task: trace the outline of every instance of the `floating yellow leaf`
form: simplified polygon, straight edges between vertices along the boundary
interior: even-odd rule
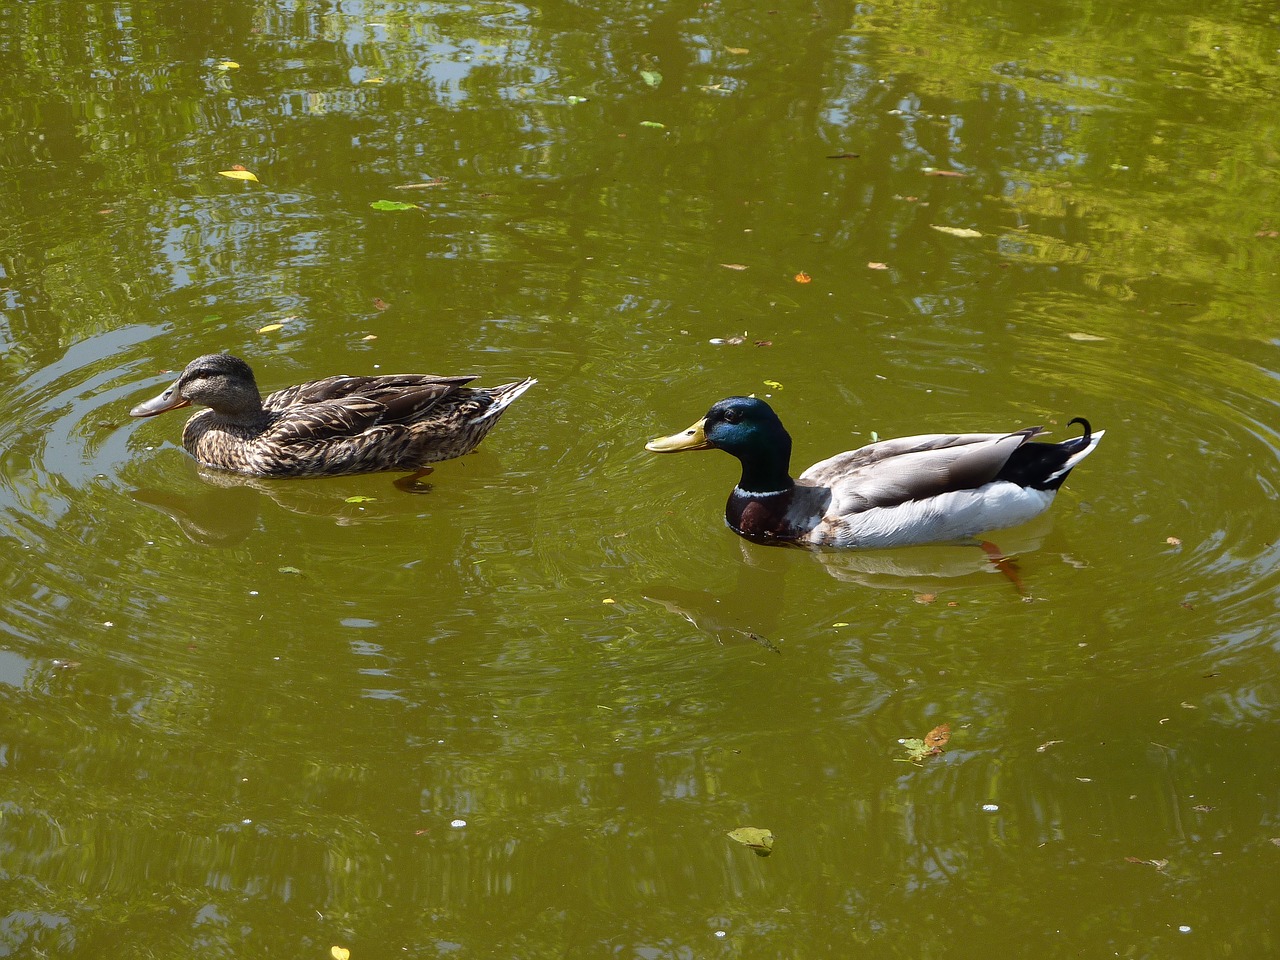
[[[349,960],[350,956],[350,949],[336,945],[331,947],[330,953],[334,960]]]
[[[749,49],[740,47],[730,47],[726,46],[725,49],[729,54],[742,55],[749,53]]]
[[[237,62],[229,60],[225,60],[218,63],[216,66],[218,70],[226,71],[240,68],[240,64]]]
[[[772,849],[774,836],[770,830],[764,828],[746,827],[741,827],[728,832],[728,836],[735,841],[751,848],[760,856],[768,856]]]
[[[764,380],[764,384],[775,390],[781,391],[783,388],[783,384],[775,380]]]
[[[1080,332],[1072,332],[1067,334],[1070,339],[1082,342],[1094,342],[1105,341],[1106,337]]]
[[[608,604],[616,604],[616,600],[613,598],[604,598],[601,603]]]
[[[953,236],[967,238],[975,238],[983,236],[979,231],[968,228],[959,228],[941,225],[930,224],[931,228],[937,231],[945,233]]]
[[[230,169],[232,170],[219,171],[219,175],[232,179],[246,181],[259,182],[255,174],[245,169]]]
[[[385,83],[385,78],[381,77],[373,77],[371,78],[366,78],[361,81],[362,84],[372,85],[376,85]]]
[[[801,271],[794,276],[795,282],[803,284],[810,283],[812,278],[805,272]]]
[[[265,325],[257,330],[258,333],[270,333],[282,329],[283,324],[278,322]]]
[[[867,267],[874,270],[888,270],[888,265],[883,262],[871,261],[873,262],[868,262]]]

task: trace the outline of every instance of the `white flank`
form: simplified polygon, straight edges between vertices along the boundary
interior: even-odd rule
[[[1043,513],[1053,502],[1056,492],[1026,488],[1004,480],[970,490],[953,491],[920,501],[910,501],[894,507],[874,508],[853,516],[834,530],[822,533],[821,543],[858,548],[880,548],[964,540],[983,532],[1020,525]]]

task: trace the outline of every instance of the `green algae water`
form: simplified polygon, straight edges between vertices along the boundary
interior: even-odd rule
[[[92,3],[0,3],[0,689],[0,956],[27,957],[906,958],[1271,956],[1280,817],[1277,736],[1280,390],[1277,12],[1255,2],[1092,4],[765,4]],[[994,538],[1015,559],[1024,594],[970,547],[839,553],[763,547],[732,535],[722,518],[737,466],[726,456],[655,458],[643,443],[695,420],[724,395],[766,396],[794,435],[796,468],[878,437],[1047,425],[1062,440],[1077,415],[1108,434],[1041,519]],[[408,495],[381,474],[309,481],[250,481],[199,469],[179,446],[183,413],[135,422],[127,414],[197,355],[224,349],[249,359],[265,391],[336,373],[476,374],[484,384],[539,378],[473,456],[437,465],[428,495]],[[727,836],[745,826],[773,832],[767,858]],[[947,725],[941,754],[913,761],[908,744]]]

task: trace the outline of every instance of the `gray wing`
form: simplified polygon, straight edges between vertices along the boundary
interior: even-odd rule
[[[1039,426],[1005,434],[924,435],[887,440],[834,456],[811,466],[798,478],[806,485],[829,487],[832,492],[832,510],[842,515],[879,507],[889,507],[916,500],[922,500],[954,490],[973,489],[993,480],[1017,448],[1042,430]]]

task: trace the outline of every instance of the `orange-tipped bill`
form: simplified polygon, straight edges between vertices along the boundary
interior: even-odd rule
[[[651,440],[646,445],[646,450],[660,453],[681,452],[714,449],[714,445],[708,440],[704,432],[705,418],[695,423],[688,429],[672,435]]]

